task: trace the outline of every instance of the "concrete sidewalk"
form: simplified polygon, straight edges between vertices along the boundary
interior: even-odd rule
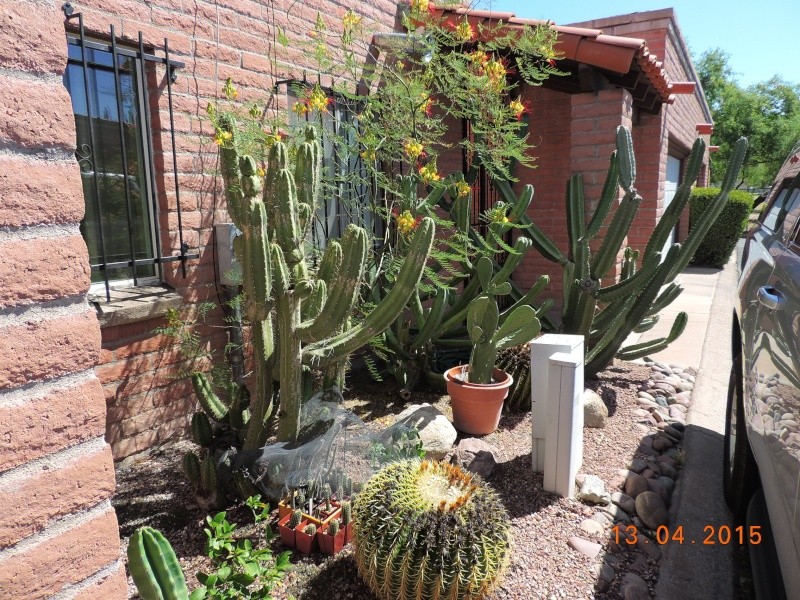
[[[685,289],[674,302],[661,311],[659,320],[653,329],[641,334],[632,334],[628,337],[624,346],[668,336],[670,330],[678,313],[686,312],[688,316],[688,323],[682,335],[665,349],[649,356],[654,360],[699,369],[701,362],[701,357],[709,323],[715,292],[723,270],[699,267],[688,267],[676,280]]]
[[[731,598],[734,594],[733,545],[703,545],[704,527],[711,525],[717,530],[723,524],[732,525],[722,492],[722,460],[728,380],[731,364],[731,319],[738,275],[735,252],[724,270],[689,269],[682,275],[685,291],[669,308],[675,311],[684,310],[689,314],[689,324],[683,335],[664,352],[652,356],[655,359],[698,368],[684,441],[686,459],[670,507],[670,530],[683,526],[685,544],[668,544],[664,546],[659,579],[655,590],[657,600]],[[664,314],[665,324],[666,331],[671,325],[671,320]]]

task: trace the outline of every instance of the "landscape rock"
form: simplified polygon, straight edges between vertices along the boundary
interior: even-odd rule
[[[606,490],[604,482],[598,477],[594,475],[586,475],[578,493],[577,498],[582,501],[595,504],[606,505],[610,503],[610,496]]]
[[[605,528],[603,524],[594,519],[586,519],[581,522],[579,526],[581,530],[585,533],[590,535],[597,534],[597,535],[602,534]]]
[[[601,545],[577,536],[571,536],[568,541],[568,545],[581,554],[593,560],[599,553],[602,547]]]
[[[636,511],[637,515],[648,528],[652,529],[656,529],[660,526],[664,526],[668,524],[668,513],[663,499],[659,494],[652,491],[645,491],[636,496],[635,501]]]
[[[457,437],[457,432],[447,417],[436,408],[428,403],[414,404],[409,406],[399,414],[395,422],[400,422],[417,428],[427,458],[435,460],[442,460],[451,449]]]
[[[633,473],[628,476],[625,482],[624,490],[626,494],[635,500],[639,494],[649,491],[648,490],[647,480],[639,474]]]
[[[635,473],[640,473],[647,467],[647,463],[642,459],[632,459],[628,465],[629,470]]]
[[[584,426],[592,428],[605,428],[608,421],[608,409],[600,396],[592,390],[586,389],[583,397],[584,419]]]
[[[494,446],[482,440],[475,438],[465,438],[460,441],[451,459],[451,463],[464,468],[486,479],[492,474],[499,459],[499,450]]]
[[[611,493],[611,499],[614,504],[619,507],[627,513],[631,514],[635,512],[635,503],[633,498],[626,494],[618,492]]]
[[[648,585],[641,577],[633,573],[625,573],[620,590],[624,599],[625,600],[649,600],[650,597]]]
[[[665,438],[661,437],[657,437],[653,443],[653,447],[656,451],[661,452],[670,448],[673,447],[673,443]]]

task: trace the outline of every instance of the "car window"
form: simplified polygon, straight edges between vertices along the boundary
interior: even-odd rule
[[[778,221],[781,210],[784,206],[788,190],[784,188],[777,195],[775,199],[765,212],[762,222],[763,226],[771,231],[775,231],[780,224]]]
[[[789,198],[785,203],[786,207],[785,211],[785,215],[783,226],[783,230],[787,239],[790,236],[798,221],[798,217],[800,214],[800,189],[794,188],[790,193]]]

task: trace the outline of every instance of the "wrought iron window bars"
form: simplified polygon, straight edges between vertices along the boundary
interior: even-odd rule
[[[133,284],[138,286],[137,266],[153,265],[162,276],[162,264],[181,261],[182,275],[186,278],[186,260],[199,258],[199,253],[189,253],[189,245],[184,241],[178,176],[172,86],[177,77],[177,70],[185,67],[184,63],[170,59],[168,39],[164,39],[163,56],[145,51],[142,33],[138,33],[138,50],[118,46],[114,25],[110,26],[110,39],[106,43],[86,38],[82,13],[75,13],[70,3],[61,6],[67,22],[77,21],[77,32],[68,33],[68,42],[80,48],[80,58],[70,58],[68,63],[80,66],[82,70],[90,144],[83,144],[76,155],[83,169],[88,162],[92,170],[92,201],[97,223],[96,231],[100,261],[91,263],[92,271],[102,273],[107,302],[111,299],[109,270],[131,267]],[[129,174],[128,155],[123,119],[122,76],[119,61],[120,56],[133,61],[136,71],[144,76],[147,63],[165,65],[167,70],[166,82],[175,198],[176,204],[179,254],[163,255],[158,224],[160,211],[153,158],[154,150],[151,130],[150,99],[147,82],[143,81],[141,86],[142,134],[139,141],[142,153],[148,160],[146,181],[137,191],[146,194],[153,220],[151,232],[155,252],[147,258],[136,258],[132,193],[132,182]],[[89,73],[90,67],[89,50],[111,54],[111,66],[92,63],[91,69],[101,69],[113,72],[123,184],[124,190],[129,252],[127,260],[109,261],[103,229],[103,207],[101,202],[94,131]]]

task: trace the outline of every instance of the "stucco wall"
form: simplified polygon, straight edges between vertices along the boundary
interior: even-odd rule
[[[119,537],[116,515],[109,501],[115,485],[111,448],[105,441],[105,405],[101,385],[93,370],[100,356],[100,331],[94,311],[85,299],[89,283],[89,258],[78,228],[84,209],[81,181],[74,157],[75,133],[70,100],[61,80],[65,64],[66,48],[61,15],[55,4],[25,0],[2,3],[0,22],[0,210],[0,348],[0,504],[3,508],[3,522],[0,526],[0,597],[33,599],[61,593],[64,597],[123,598],[126,593],[125,571],[119,560]]]

